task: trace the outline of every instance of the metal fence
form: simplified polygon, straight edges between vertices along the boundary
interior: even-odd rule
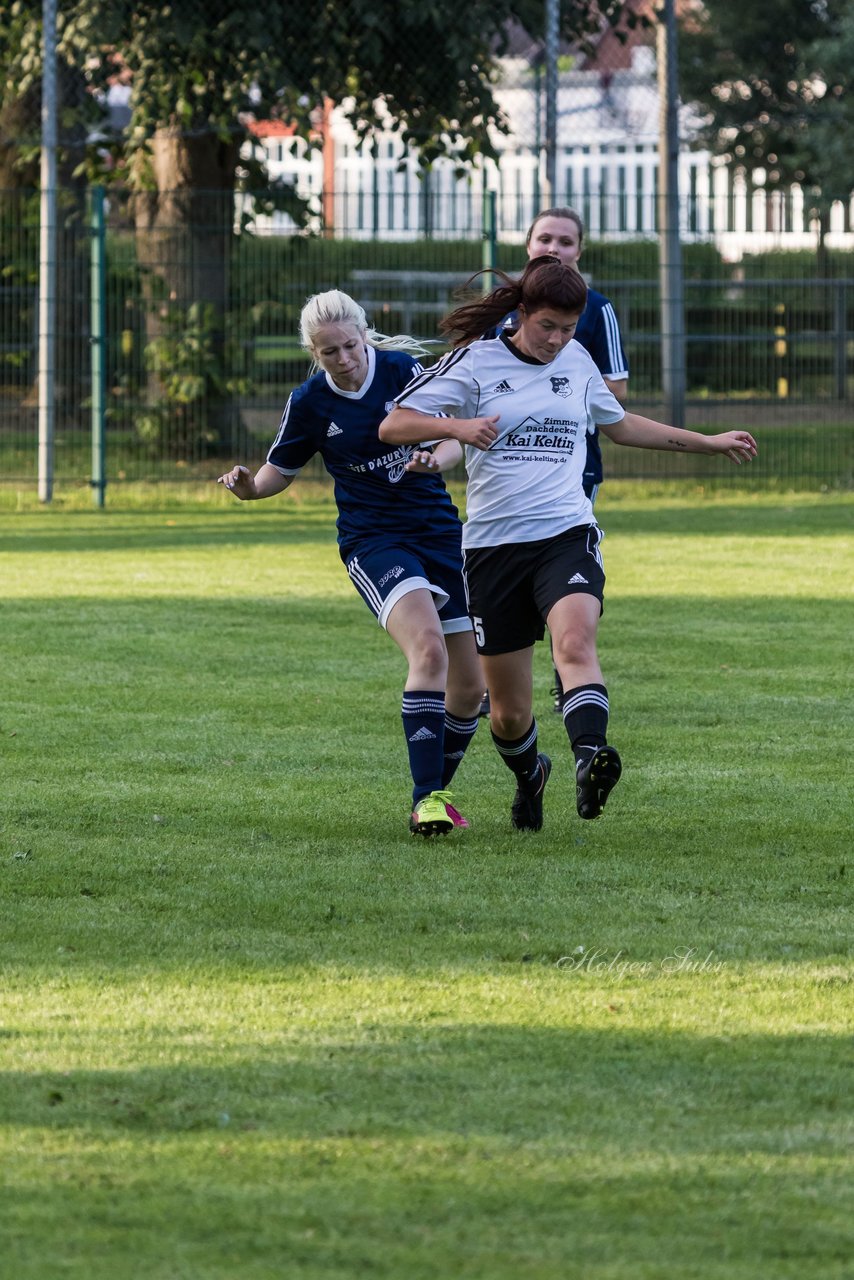
[[[315,234],[242,233],[239,207],[224,193],[173,194],[171,212],[162,196],[156,211],[130,196],[75,188],[58,193],[55,461],[56,486],[105,488],[133,480],[161,481],[214,476],[227,460],[260,461],[289,392],[308,372],[296,335],[298,312],[308,294],[339,286],[363,303],[375,328],[434,339],[438,318],[451,305],[454,289],[486,262],[511,271],[522,267],[521,227],[499,203],[484,211],[479,193],[458,217],[458,233],[448,226],[448,210],[428,188],[417,193],[420,236],[366,240],[337,221],[334,237],[321,225]],[[688,424],[715,431],[737,425],[757,430],[763,441],[762,460],[750,469],[752,480],[850,487],[854,475],[852,409],[854,345],[854,273],[844,252],[826,258],[820,274],[815,253],[770,253],[727,263],[711,240],[685,244]],[[37,473],[39,225],[37,192],[0,193],[0,451],[3,483],[35,487]],[[581,265],[596,288],[611,297],[621,322],[630,364],[630,406],[651,416],[663,416],[657,245],[652,238],[587,243]],[[712,475],[707,460],[615,449],[608,454],[609,475]]]

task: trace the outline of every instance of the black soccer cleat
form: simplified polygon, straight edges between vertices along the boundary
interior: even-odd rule
[[[552,768],[551,761],[547,755],[540,753],[537,758],[538,770],[537,780],[528,787],[518,783],[511,810],[512,826],[518,830],[541,830],[543,823],[543,793]]]
[[[602,813],[609,795],[621,776],[622,768],[619,754],[614,747],[607,745],[596,749],[588,759],[577,768],[576,779],[577,811],[581,819],[595,819]]]

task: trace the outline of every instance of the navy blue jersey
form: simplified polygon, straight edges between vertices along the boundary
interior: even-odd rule
[[[368,375],[358,392],[341,391],[324,371],[314,375],[293,392],[284,410],[279,431],[266,460],[286,475],[296,475],[318,452],[334,481],[339,549],[345,562],[366,539],[381,540],[386,533],[416,543],[428,538],[434,540],[445,535],[460,537],[460,520],[440,474],[406,473],[405,466],[413,452],[413,446],[390,446],[379,439],[378,426],[393,407],[395,399],[421,367],[416,357],[402,352],[368,347]]]
[[[581,317],[574,336],[590,354],[605,379],[618,380],[628,377],[629,368],[622,342],[620,328],[612,304],[605,296],[592,289],[588,289],[587,305]]]
[[[629,370],[618,321],[612,305],[605,296],[592,289],[588,289],[587,303],[578,323],[574,337],[589,353],[604,377],[611,380],[620,380],[628,377]],[[587,460],[584,473],[584,487],[587,494],[602,481],[602,462],[598,429],[587,438]],[[500,330],[515,330],[518,325],[518,313],[512,312],[488,336],[496,336]]]

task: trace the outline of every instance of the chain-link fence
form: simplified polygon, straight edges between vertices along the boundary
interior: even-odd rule
[[[492,130],[493,157],[439,158],[423,170],[417,150],[389,121],[360,136],[347,101],[315,96],[305,137],[296,127],[300,110],[253,113],[232,164],[233,182],[207,187],[203,177],[234,141],[211,128],[156,130],[149,139],[147,181],[133,181],[134,164],[120,162],[135,89],[133,67],[119,60],[97,96],[80,71],[64,63],[67,101],[101,106],[98,123],[71,112],[75,129],[62,135],[61,186],[57,192],[53,466],[57,484],[96,487],[128,481],[212,476],[225,460],[262,458],[289,391],[304,378],[309,364],[297,340],[297,315],[308,294],[338,286],[359,299],[377,329],[432,339],[457,287],[485,264],[516,272],[524,262],[526,229],[543,204],[573,205],[587,228],[580,268],[616,308],[629,361],[629,405],[654,417],[663,415],[658,236],[658,100],[654,30],[640,26],[620,41],[604,26],[589,47],[566,39],[558,46],[552,104],[555,190],[548,185],[549,70],[544,36],[507,23],[495,94],[507,131]],[[685,290],[687,424],[714,430],[740,424],[760,432],[764,449],[751,477],[842,486],[853,482],[851,412],[854,298],[849,206],[838,204],[820,248],[802,191],[767,192],[758,179],[689,147],[690,113],[684,113],[680,184]],[[38,454],[40,203],[31,150],[38,136],[31,95],[6,102],[0,117],[0,362],[0,456],[4,483],[35,484]],[[705,461],[621,449],[608,458],[610,475],[705,474]],[[86,184],[78,164],[95,146],[119,167]],[[151,177],[157,166],[185,179],[173,188]]]
[[[57,483],[84,484],[93,478],[92,444],[103,431],[108,482],[135,479],[159,480],[213,474],[223,458],[257,460],[271,438],[286,398],[309,370],[296,334],[299,311],[308,294],[340,286],[361,302],[378,329],[435,339],[438,319],[450,306],[454,292],[485,260],[509,271],[519,270],[524,255],[515,218],[507,232],[499,215],[493,243],[477,234],[483,213],[472,198],[459,235],[398,240],[357,238],[338,225],[335,236],[223,234],[221,217],[213,226],[202,221],[192,237],[169,231],[138,230],[130,199],[93,192],[64,205],[57,310],[55,471]],[[844,259],[832,260],[839,274],[819,278],[808,253],[767,254],[727,264],[711,240],[685,246],[688,424],[719,430],[737,424],[760,430],[765,448],[753,474],[850,484],[854,289]],[[0,200],[0,225],[7,268],[0,282],[0,448],[4,481],[35,482],[38,397],[38,226],[36,197],[7,195]],[[629,361],[631,406],[653,416],[662,414],[659,300],[656,241],[592,242],[585,249],[581,265],[596,288],[611,298],[620,320]],[[667,474],[668,458],[619,450],[611,474]],[[93,318],[100,309],[104,317],[102,394],[93,383]],[[96,214],[101,198],[106,208],[102,231]],[[210,208],[223,193],[203,193]],[[439,195],[435,217],[447,211]]]

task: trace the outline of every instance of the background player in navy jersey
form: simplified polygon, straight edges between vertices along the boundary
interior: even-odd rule
[[[617,315],[609,299],[588,286],[586,304],[573,336],[590,354],[610,391],[621,404],[626,405],[629,369]],[[557,258],[562,264],[576,268],[583,248],[584,230],[581,216],[571,207],[561,206],[544,210],[537,215],[527,232],[526,249],[529,260],[548,254]],[[597,428],[588,438],[583,480],[584,491],[594,504],[603,476],[599,433]],[[518,326],[518,317],[513,311],[501,323],[501,328],[512,330]]]
[[[609,703],[597,654],[596,637],[606,581],[599,550],[601,534],[582,483],[587,437],[597,424],[615,443],[644,448],[725,455],[737,463],[753,459],[757,446],[749,432],[733,431],[711,436],[672,427],[623,411],[588,353],[572,339],[587,297],[582,275],[549,256],[530,261],[518,281],[502,276],[504,283],[483,298],[458,307],[439,326],[455,340],[455,348],[430,369],[415,377],[379,429],[382,440],[404,444],[441,439],[433,454],[417,449],[409,466],[418,470],[448,469],[464,455],[468,476],[464,560],[470,611],[491,697],[491,726],[494,745],[517,781],[510,817],[515,828],[538,830],[543,821],[543,792],[551,770],[550,758],[538,751],[537,725],[532,711],[533,647],[548,625],[563,689],[562,715],[575,760],[577,811],[584,820],[598,817],[621,773],[620,753],[607,742]],[[494,339],[479,338],[511,310],[518,310],[519,328]]]
[[[588,287],[586,306],[578,322],[574,337],[591,355],[610,391],[621,404],[626,404],[629,370],[618,319],[610,300],[600,293]],[[557,257],[560,262],[576,269],[583,248],[584,228],[580,215],[570,206],[547,208],[537,215],[528,230],[525,243],[529,260],[547,254]],[[593,505],[603,477],[602,459],[598,428],[588,436],[586,461],[583,474],[583,488]],[[555,666],[553,695],[555,711],[560,712],[562,690],[558,671]],[[502,321],[500,328],[512,331],[518,326],[518,316],[513,312]]]
[[[381,442],[376,428],[421,365],[415,355],[425,349],[408,337],[385,338],[369,328],[363,309],[346,294],[334,289],[309,298],[300,316],[300,339],[320,369],[291,394],[266,462],[254,477],[246,466],[235,466],[217,480],[242,500],[266,499],[285,490],[312,456],[319,453],[334,480],[339,550],[354,586],[405,656],[409,667],[403,695],[402,716],[413,782],[411,832],[427,836],[469,825],[450,802],[449,784],[476,729],[484,678],[475,646],[462,575],[461,522],[439,473],[408,473],[412,447],[389,447]]]

